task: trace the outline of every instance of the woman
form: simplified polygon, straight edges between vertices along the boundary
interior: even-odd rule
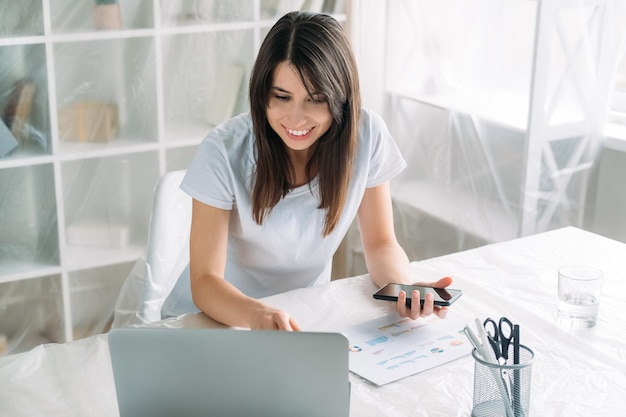
[[[287,313],[264,304],[258,298],[296,288],[329,282],[333,255],[354,218],[358,216],[366,263],[372,280],[378,287],[388,282],[411,283],[408,259],[394,235],[389,183],[406,165],[381,119],[361,106],[357,68],[347,39],[340,25],[331,16],[294,11],[281,18],[270,31],[261,46],[250,80],[250,113],[238,116],[213,129],[201,144],[181,186],[193,199],[189,270],[193,303],[213,319],[229,325],[257,329],[300,330],[299,324]],[[398,313],[413,318],[434,313],[444,318],[447,309],[434,308],[432,299],[427,299],[423,309],[406,309],[404,292],[397,303]],[[429,285],[444,287],[451,283],[450,277]],[[419,294],[414,293],[412,305],[419,306]]]

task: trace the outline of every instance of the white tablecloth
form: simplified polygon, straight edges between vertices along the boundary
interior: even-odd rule
[[[506,316],[522,326],[522,342],[535,352],[530,399],[530,416],[621,416],[626,410],[626,245],[579,229],[570,227],[436,258],[412,264],[416,279],[430,280],[447,274],[455,279],[453,287],[463,289],[464,295],[451,309],[468,319]],[[118,416],[106,335],[99,335],[70,343],[44,345],[24,353],[0,358],[0,416]],[[470,355],[461,359],[381,387],[376,387],[352,374],[351,416],[469,416],[471,412],[474,364]],[[371,295],[375,288],[367,276],[360,276],[335,281],[325,286],[301,289],[266,298],[268,303],[289,311],[305,330],[338,331],[348,326],[388,314],[391,310],[391,303],[373,300]],[[597,266],[604,271],[605,276],[598,324],[593,329],[571,330],[560,328],[555,321],[557,268],[567,264],[585,264]],[[204,315],[190,315],[156,324],[163,327],[213,327],[218,325]]]

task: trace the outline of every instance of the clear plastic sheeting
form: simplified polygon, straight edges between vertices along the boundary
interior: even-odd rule
[[[288,10],[303,9],[333,13],[345,24],[347,3],[343,0],[53,0],[0,1],[0,355],[19,353],[44,343],[66,342],[108,331],[114,320],[119,325],[160,319],[160,307],[153,303],[172,289],[158,280],[168,259],[158,258],[166,246],[181,245],[181,240],[160,241],[154,251],[146,252],[155,185],[163,173],[186,169],[199,143],[215,125],[248,109],[247,82],[260,43],[272,24]],[[186,241],[177,249],[185,253]]]
[[[408,169],[392,183],[398,237],[412,259],[421,259],[569,225],[586,227],[594,221],[598,162],[614,79],[626,35],[626,2],[618,0],[579,1],[563,0],[537,1],[517,0],[406,0],[388,2],[386,33],[386,120],[409,165]]]

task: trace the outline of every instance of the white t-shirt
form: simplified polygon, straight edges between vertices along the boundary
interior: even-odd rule
[[[258,225],[252,216],[251,181],[255,169],[253,128],[249,112],[236,117],[213,129],[200,145],[180,188],[199,202],[231,211],[230,218],[225,278],[248,296],[259,298],[297,288],[330,282],[332,258],[355,217],[366,188],[375,187],[389,180],[403,170],[406,165],[383,120],[376,114],[365,109],[362,112],[355,162],[344,210],[336,227],[330,235],[322,237],[326,210],[319,210],[317,177],[311,183],[292,190],[278,203],[266,217],[262,225]]]

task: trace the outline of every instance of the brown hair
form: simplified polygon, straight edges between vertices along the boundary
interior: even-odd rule
[[[319,178],[319,209],[326,210],[323,236],[330,234],[339,221],[346,199],[356,146],[361,104],[357,66],[348,40],[340,24],[332,16],[307,12],[290,12],[284,16],[272,27],[261,45],[251,76],[249,90],[251,113],[255,137],[257,165],[253,181],[252,207],[255,221],[260,224],[276,204],[289,192],[293,169],[284,144],[268,122],[266,115],[275,68],[282,62],[289,62],[299,74],[303,84],[309,92],[321,93],[327,100],[333,120],[329,129],[317,142],[311,158],[306,167],[307,181],[311,181],[311,173],[315,170]]]

